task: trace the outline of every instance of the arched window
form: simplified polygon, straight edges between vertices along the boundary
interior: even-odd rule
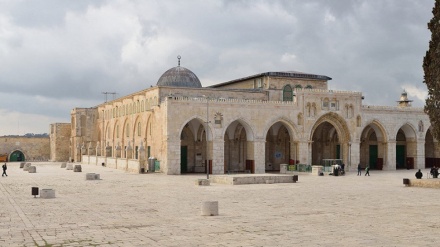
[[[311,89],[314,88],[310,85],[308,85],[304,88],[307,89]]]
[[[291,86],[290,85],[286,85],[285,87],[284,85],[283,92],[283,101],[293,101],[293,91]]]
[[[302,86],[299,84],[298,83],[295,87],[295,88],[300,89],[302,89]]]

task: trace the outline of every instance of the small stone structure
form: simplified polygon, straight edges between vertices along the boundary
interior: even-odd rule
[[[31,163],[26,163],[23,168],[23,171],[28,171],[30,166],[31,166]]]
[[[36,173],[36,166],[29,166],[28,171],[30,173]]]
[[[317,176],[321,173],[323,172],[323,166],[312,166],[312,175],[317,175]]]
[[[40,198],[48,199],[53,198],[55,198],[55,190],[51,189],[41,189],[40,192]]]
[[[68,163],[64,162],[62,163],[61,164],[61,168],[66,168],[66,164]]]
[[[66,170],[73,170],[73,164],[69,163],[66,165]]]
[[[100,180],[100,174],[92,173],[87,173],[86,176],[86,180]]]
[[[26,163],[25,162],[21,162],[20,164],[20,168],[24,168],[24,166]]]
[[[210,184],[210,180],[208,179],[197,179],[195,184],[201,186],[209,186]]]
[[[73,170],[75,171],[73,172],[82,172],[82,168],[81,165],[75,165]]]
[[[404,178],[403,180],[403,184],[408,187],[416,187],[433,188],[440,188],[440,179],[412,179]]]
[[[206,201],[202,203],[201,215],[204,216],[216,216],[219,214],[218,211],[218,201]]]

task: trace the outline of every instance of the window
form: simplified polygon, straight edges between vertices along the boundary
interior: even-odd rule
[[[285,87],[284,85],[283,92],[283,101],[292,101],[293,99],[293,91],[290,85],[286,85]]]
[[[138,136],[141,136],[141,124],[142,123],[138,122],[137,133],[138,131]]]
[[[307,89],[311,89],[314,88],[310,85],[308,85],[304,88]]]
[[[127,122],[126,129],[126,137],[129,137],[129,125]]]
[[[263,86],[262,79],[260,78],[256,78],[258,79],[254,79],[254,88],[262,88]]]

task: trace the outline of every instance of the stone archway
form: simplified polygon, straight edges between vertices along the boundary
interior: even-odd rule
[[[416,134],[414,129],[410,124],[406,124],[399,128],[396,134],[396,158],[395,156],[396,162],[396,169],[413,169],[415,164],[415,157],[417,157],[417,151]]]
[[[291,141],[292,139],[286,126],[281,122],[277,122],[272,125],[269,129],[266,136],[265,149],[265,171],[280,171],[280,164],[294,164],[295,162],[292,158],[292,156],[296,157],[296,154],[292,153],[292,147],[293,143]]]
[[[180,174],[193,173],[206,173],[207,168],[206,164],[212,164],[212,162],[209,158],[209,139],[207,142],[206,135],[207,137],[205,127],[202,120],[195,117],[184,125],[180,134]],[[212,173],[211,169],[209,173]]]
[[[384,141],[388,138],[386,138],[386,134],[381,125],[375,122],[373,122],[366,126],[362,132],[360,140],[360,163],[364,166],[369,165],[370,169],[382,170],[384,165],[384,161],[386,154],[386,145]]]
[[[224,169],[225,173],[234,172],[246,172],[255,173],[255,163],[253,159],[254,155],[253,145],[251,143],[253,136],[250,132],[250,127],[242,120],[235,120],[228,126],[224,135]]]
[[[343,118],[341,118],[337,113],[328,113],[318,119],[312,129],[310,137],[311,142],[311,165],[321,165],[321,161],[324,159],[343,159],[343,162],[349,164],[350,132]]]
[[[9,162],[16,162],[25,161],[25,155],[23,154],[24,153],[18,150],[16,150],[12,152],[9,157]]]

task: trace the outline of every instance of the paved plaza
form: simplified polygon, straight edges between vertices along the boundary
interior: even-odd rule
[[[207,175],[189,175],[169,176],[161,174],[132,174],[100,166],[82,165],[82,173],[60,168],[60,163],[34,163],[37,167],[37,173],[28,173],[19,168],[19,163],[8,163],[8,177],[0,177],[0,246],[298,246],[440,246],[440,189],[405,187],[402,183],[402,178],[413,178],[416,170],[388,171],[371,171],[371,177],[357,176],[355,171],[339,177],[328,176],[320,177],[299,173],[299,183],[273,184],[234,185],[211,184],[211,186],[195,186],[195,180]],[[201,216],[201,204],[205,201],[219,201],[219,216]],[[31,194],[31,187],[55,189],[56,199],[34,198]],[[101,180],[85,180],[86,173],[100,173]]]

